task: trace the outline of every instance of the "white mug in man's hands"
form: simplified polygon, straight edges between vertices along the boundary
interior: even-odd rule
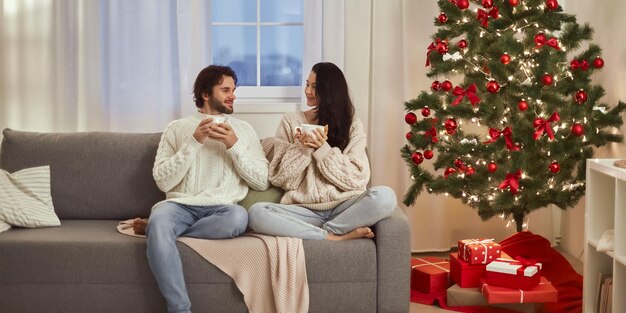
[[[209,115],[206,117],[214,119],[212,121],[212,123],[219,124],[224,123],[226,122],[226,118],[225,116],[217,115]]]
[[[323,133],[324,129],[324,126],[320,125],[310,124],[302,124],[299,126],[295,127],[295,131],[298,132],[298,131],[302,133],[302,134],[306,134],[310,136],[311,138],[315,139],[316,137],[314,133],[314,129],[319,128]]]

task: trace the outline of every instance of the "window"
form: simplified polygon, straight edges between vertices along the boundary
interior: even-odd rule
[[[302,73],[304,38],[304,0],[211,0],[211,51],[214,64],[228,65],[234,69],[238,77],[238,98],[243,99],[279,99],[290,101],[300,98],[302,82]]]

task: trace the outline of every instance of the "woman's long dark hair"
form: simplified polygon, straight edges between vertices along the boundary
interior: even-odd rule
[[[328,125],[329,132],[327,141],[330,146],[337,147],[343,151],[346,147],[349,141],[349,133],[353,120],[355,109],[350,99],[348,87],[345,77],[341,70],[335,64],[328,62],[316,63],[312,68],[312,72],[316,73],[316,96],[318,106],[317,113],[318,125]]]

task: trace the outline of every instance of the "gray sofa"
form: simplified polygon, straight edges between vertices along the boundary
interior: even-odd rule
[[[165,305],[147,263],[145,239],[122,235],[115,230],[118,221],[136,217],[148,217],[152,205],[165,197],[153,181],[151,172],[160,134],[90,132],[80,133],[36,133],[5,129],[0,154],[0,168],[9,172],[49,164],[51,173],[51,191],[55,210],[61,221],[61,227],[28,229],[15,228],[0,234],[0,312],[20,313],[33,312],[58,313],[133,312],[165,313]],[[304,245],[310,294],[310,312],[409,312],[410,231],[406,216],[399,208],[393,215],[375,225],[375,240],[361,239],[344,242],[304,240]],[[194,312],[247,312],[243,297],[231,278],[206,261],[184,244],[177,243],[183,262],[184,272]],[[245,205],[277,196],[277,188],[264,192],[250,192],[244,201]]]

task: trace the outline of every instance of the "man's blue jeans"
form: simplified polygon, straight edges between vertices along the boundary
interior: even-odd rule
[[[238,205],[191,206],[172,202],[164,202],[153,208],[146,230],[147,240],[147,255],[150,267],[160,290],[167,303],[168,313],[189,313],[191,305],[185,284],[181,260],[176,244],[177,237],[181,236],[205,239],[214,239],[233,238],[245,232],[248,221],[248,216],[246,210]]]

